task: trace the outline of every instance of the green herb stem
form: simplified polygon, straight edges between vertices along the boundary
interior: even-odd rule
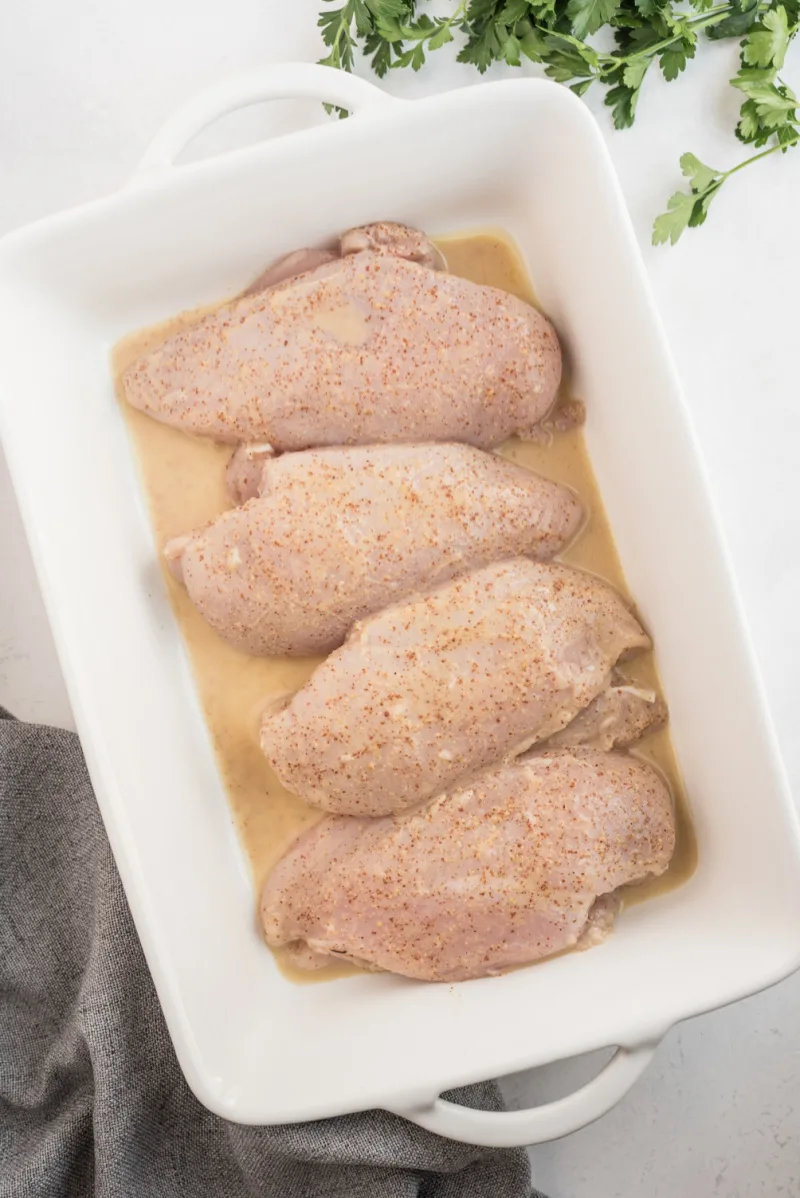
[[[608,58],[616,65],[622,63],[626,64],[644,57],[652,57],[682,39],[687,30],[696,31],[718,24],[734,11],[732,4],[724,4],[710,10],[704,15],[689,19],[681,32],[677,32],[660,42],[625,56],[603,56]]]
[[[438,29],[444,28],[448,30],[452,29],[453,25],[458,21],[458,28],[461,29],[463,24],[463,19],[467,11],[468,0],[461,0],[451,17],[445,20],[443,26],[439,26]],[[438,31],[434,30],[431,33]]]
[[[779,151],[785,151],[800,142],[800,131],[798,134],[784,142],[776,144],[746,159],[727,171],[722,173],[721,178],[724,181],[746,167]]]

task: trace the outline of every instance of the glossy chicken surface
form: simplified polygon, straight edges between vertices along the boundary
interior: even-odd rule
[[[134,362],[122,376],[127,401],[149,415],[190,432],[229,442],[264,441],[281,451],[326,445],[458,440],[485,448],[532,429],[553,405],[561,375],[561,353],[554,329],[536,309],[504,291],[468,281],[431,268],[428,241],[417,232],[387,225],[352,231],[342,238],[343,256],[308,250],[276,264],[245,295],[213,312]],[[309,262],[321,262],[298,276],[290,273]]]
[[[228,641],[246,652],[264,655],[323,654],[341,644],[354,622],[420,589],[431,587],[486,563],[526,554],[543,559],[556,555],[575,534],[582,518],[582,508],[570,489],[542,478],[493,455],[459,443],[345,448],[309,451],[258,462],[260,497],[220,517],[202,532],[169,543],[166,556],[204,618]]]
[[[322,663],[282,712],[267,712],[261,725],[261,746],[284,786],[312,804],[337,813],[374,816],[410,808],[501,759],[515,755],[562,728],[609,684],[612,668],[622,654],[649,646],[650,641],[621,597],[598,577],[561,565],[518,559],[486,567],[357,623],[343,646]]]
[[[660,775],[648,765],[623,753],[563,750],[539,753],[480,775],[471,785],[443,795],[416,813],[379,819],[327,817],[303,834],[270,874],[262,894],[261,915],[268,944],[290,947],[298,963],[311,968],[338,957],[423,980],[456,981],[496,973],[605,936],[613,921],[617,888],[664,872],[674,849],[675,827],[671,796]]]

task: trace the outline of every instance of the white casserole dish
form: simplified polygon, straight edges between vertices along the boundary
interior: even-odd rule
[[[585,108],[564,88],[537,80],[494,83],[411,103],[392,100],[368,84],[318,67],[295,64],[220,87],[190,105],[159,135],[133,182],[119,194],[14,233],[0,244],[0,400],[4,440],[97,797],[180,1062],[199,1100],[221,1115],[244,1124],[296,1121],[382,1106],[444,1135],[491,1145],[530,1143],[563,1135],[605,1112],[631,1086],[671,1024],[769,986],[800,964],[800,838],[792,805],[694,438],[615,178],[599,133]],[[492,224],[510,231],[526,255],[541,299],[569,349],[577,392],[588,400],[587,439],[627,577],[655,641],[699,844],[699,868],[684,887],[626,911],[606,945],[494,979],[434,986],[378,974],[299,988],[282,978],[256,930],[252,890],[159,569],[133,454],[114,398],[107,354],[120,335],[239,289],[271,257],[374,219],[398,219],[435,233]],[[193,134],[221,112],[262,99],[289,95],[322,97],[350,107],[355,117],[191,166],[171,169],[171,160]],[[609,1066],[584,1089],[544,1108],[504,1114],[469,1111],[438,1099],[441,1090],[610,1045],[621,1046]]]

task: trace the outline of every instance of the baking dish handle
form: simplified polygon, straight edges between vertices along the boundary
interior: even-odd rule
[[[607,1113],[631,1088],[651,1061],[658,1042],[631,1048],[620,1047],[605,1068],[594,1078],[580,1089],[565,1097],[541,1106],[519,1111],[489,1112],[461,1106],[439,1097],[429,1104],[409,1108],[391,1107],[392,1112],[446,1138],[486,1147],[517,1147],[541,1143],[557,1139],[580,1129]]]
[[[304,63],[284,63],[265,67],[257,72],[242,75],[215,85],[191,99],[169,119],[156,135],[140,162],[135,175],[172,166],[175,159],[196,135],[220,117],[244,107],[272,99],[309,98],[337,105],[355,114],[362,111],[401,103],[371,83],[350,74],[323,65]]]

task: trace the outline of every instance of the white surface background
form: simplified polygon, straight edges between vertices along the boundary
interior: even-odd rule
[[[670,250],[649,247],[649,225],[678,181],[677,157],[688,148],[713,165],[727,168],[743,154],[732,135],[739,98],[725,83],[735,69],[735,46],[705,46],[686,77],[668,87],[655,77],[645,85],[635,130],[615,134],[598,95],[592,102],[614,157],[690,402],[733,556],[790,776],[800,796],[800,740],[795,731],[799,712],[800,643],[796,615],[800,594],[800,372],[797,365],[800,259],[800,152],[769,160],[737,177],[715,201],[709,223]],[[315,25],[318,0],[81,0],[69,6],[55,0],[5,0],[0,9],[0,233],[37,217],[113,190],[124,182],[161,122],[192,93],[219,78],[277,60],[315,60],[321,53]],[[645,1078],[613,1112],[589,1129],[531,1152],[535,1183],[552,1198],[773,1198],[800,1193],[800,975],[770,992],[672,1030]],[[72,727],[70,709],[4,463],[0,461],[0,702],[24,718]],[[286,102],[228,118],[199,140],[193,153],[208,152],[324,119],[317,105]],[[509,1100],[522,1105],[563,1093],[592,1072],[591,1063],[578,1061],[508,1080]],[[472,69],[455,65],[445,49],[419,76],[394,75],[387,85],[407,97],[476,82]],[[800,85],[800,50],[794,49],[784,74]]]

